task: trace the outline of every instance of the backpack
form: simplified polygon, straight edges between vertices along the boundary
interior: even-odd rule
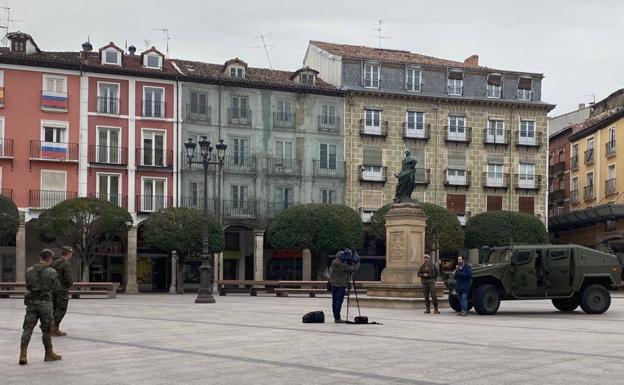
[[[302,318],[302,322],[305,323],[324,323],[325,319],[325,317],[323,311],[315,311],[305,314]]]

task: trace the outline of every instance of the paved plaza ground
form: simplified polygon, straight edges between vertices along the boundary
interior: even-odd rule
[[[578,311],[573,314],[560,314],[546,301],[504,302],[498,315],[458,317],[447,308],[439,315],[424,315],[421,310],[365,309],[364,313],[381,325],[301,324],[301,316],[304,312],[321,309],[331,318],[330,298],[290,298],[237,296],[217,297],[217,304],[196,306],[193,295],[146,295],[121,295],[116,299],[72,299],[64,327],[69,336],[55,339],[55,349],[64,356],[62,362],[44,363],[39,330],[33,335],[27,367],[17,365],[23,308],[21,299],[0,299],[0,383],[4,385],[111,384],[383,384],[624,384],[624,297],[621,293],[613,301],[610,311],[600,316],[590,316]]]

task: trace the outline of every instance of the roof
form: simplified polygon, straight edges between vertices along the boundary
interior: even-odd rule
[[[577,140],[593,133],[607,125],[608,125],[624,117],[624,107],[616,107],[598,114],[584,121],[571,126],[573,132],[569,139],[573,141]]]
[[[496,70],[476,64],[474,60],[470,60],[474,55],[469,58],[464,62],[444,59],[410,52],[411,51],[376,48],[364,46],[341,44],[317,41],[311,40],[309,43],[318,47],[331,54],[339,56],[343,58],[361,60],[371,60],[390,63],[409,65],[421,65],[430,66],[449,67],[478,70],[483,71],[494,71],[508,73],[517,71],[508,71]],[[524,74],[528,74],[536,76],[543,76],[542,74],[521,72]]]
[[[615,220],[624,218],[624,204],[612,204],[610,203],[573,211],[565,214],[549,217],[549,230],[554,231],[559,231],[569,229],[580,228],[609,220]]]

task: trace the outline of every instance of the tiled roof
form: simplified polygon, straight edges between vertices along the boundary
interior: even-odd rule
[[[570,139],[575,140],[584,137],[609,124],[624,117],[624,107],[617,107],[598,114],[586,120],[571,126],[572,130],[572,134]]]

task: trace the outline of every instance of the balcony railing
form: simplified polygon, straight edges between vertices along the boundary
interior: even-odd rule
[[[616,155],[616,143],[614,139],[613,141],[607,142],[605,145],[606,151],[606,155],[607,157],[611,157]]]
[[[243,126],[251,126],[252,118],[252,111],[248,109],[244,109],[228,108],[228,121],[230,125]]]
[[[335,133],[340,133],[340,117],[335,117],[319,115],[318,120],[318,129],[320,132]]]
[[[29,207],[35,209],[47,209],[51,208],[57,204],[66,200],[73,199],[77,197],[77,192],[63,191],[41,190],[29,190]]]
[[[67,162],[77,162],[79,159],[78,143],[56,142],[49,142],[37,140],[31,140],[30,145],[30,160],[43,160]]]
[[[549,175],[552,177],[562,173],[565,172],[565,162],[561,161],[559,162],[549,166]]]
[[[594,163],[594,149],[589,149],[584,151],[584,163],[585,165],[589,165]]]
[[[268,202],[267,205],[267,213],[270,219],[271,218],[275,218],[278,214],[295,205],[296,204],[291,201],[278,201],[274,202]]]
[[[430,182],[430,169],[422,168],[416,168],[415,171],[415,184],[418,185],[428,185]]]
[[[517,92],[517,98],[518,100],[531,101],[532,99],[532,90],[520,89],[518,89]]]
[[[302,169],[301,165],[301,161],[297,159],[275,158],[268,158],[267,161],[269,169],[269,175],[273,175],[292,176],[300,176]]]
[[[164,195],[136,195],[136,204],[137,212],[142,213],[146,213],[155,212],[163,209],[169,207],[173,206],[173,197]]]
[[[186,107],[186,120],[194,122],[200,122],[210,124],[211,120],[211,107],[207,105],[187,104]]]
[[[456,186],[467,187],[471,185],[471,172],[466,170],[458,169],[448,169],[444,171],[444,184],[447,186]]]
[[[472,127],[455,127],[445,126],[445,136],[444,140],[447,142],[470,143],[471,139]]]
[[[154,168],[172,168],[173,164],[173,151],[169,150],[149,148],[136,148],[136,161],[137,167]]]
[[[96,145],[90,145],[88,157],[89,163],[93,164],[116,165],[127,165],[128,157],[127,148],[123,147],[100,146]]]
[[[567,206],[558,206],[550,209],[549,212],[549,216],[552,217],[567,214],[571,211],[570,210],[569,206],[565,205]]]
[[[509,188],[510,178],[510,173],[490,172],[483,172],[482,186],[488,188],[500,188],[505,189]]]
[[[41,109],[61,112],[66,112],[68,109],[68,97],[67,93],[61,92],[42,91],[41,96]]]
[[[570,200],[571,204],[576,205],[577,205],[580,203],[579,192],[578,190],[571,190],[570,193]]]
[[[224,166],[225,172],[232,173],[256,173],[256,156],[235,156],[230,155],[225,157]]]
[[[326,160],[322,161],[318,160],[313,160],[313,173],[314,177],[322,177],[341,178],[345,178],[345,161],[338,161],[330,162]]]
[[[0,196],[1,196],[10,200],[12,200],[13,194],[13,190],[9,188],[0,188]]]
[[[193,208],[203,210],[204,206],[204,201],[203,197],[199,196],[181,196],[180,199],[180,206],[186,208]],[[209,197],[208,202],[208,211],[210,214],[217,215],[217,200]]]
[[[542,176],[533,174],[514,174],[514,180],[515,188],[519,190],[538,190],[541,188]]]
[[[385,183],[387,180],[387,166],[372,166],[362,165],[360,168],[360,178],[359,178],[361,182],[376,182]]]
[[[120,207],[127,208],[128,199],[126,195],[115,194],[103,193],[90,193],[87,195],[91,198],[101,199],[112,203]]]
[[[617,179],[613,178],[605,181],[605,194],[608,195],[612,195],[617,193],[616,184],[616,180]]]
[[[575,155],[571,157],[571,170],[573,171],[578,170],[578,155]]]
[[[382,137],[386,137],[388,133],[388,128],[389,124],[388,121],[380,121],[380,125],[367,125],[365,119],[360,119],[360,136]]]
[[[257,206],[255,200],[223,200],[223,216],[226,218],[255,218],[257,215]]]
[[[563,189],[559,189],[552,191],[549,195],[549,200],[555,202],[564,201],[566,197],[565,190]]]
[[[407,122],[403,122],[403,138],[406,139],[425,140],[425,141],[430,139],[430,124],[424,124],[420,125],[410,124]]]
[[[586,185],[588,186],[584,186],[584,192],[583,196],[584,200],[592,200],[595,198],[594,191],[594,186],[592,185]]]
[[[98,107],[98,112],[104,114],[118,115],[120,112],[119,106],[120,106],[120,98],[101,97],[97,97]]]
[[[483,143],[490,145],[509,145],[510,141],[511,134],[510,130],[503,130],[501,134],[497,129],[493,134],[491,129],[487,128],[484,131],[484,139]]]
[[[283,129],[295,129],[295,121],[296,115],[292,112],[273,112],[273,127]]]
[[[13,139],[1,138],[0,139],[0,159],[12,159],[14,156],[14,143]]]
[[[161,118],[165,118],[165,102],[163,101],[143,100],[143,117]]]
[[[537,147],[541,147],[542,137],[542,132],[533,132],[531,136],[527,133],[516,132],[516,146]]]

